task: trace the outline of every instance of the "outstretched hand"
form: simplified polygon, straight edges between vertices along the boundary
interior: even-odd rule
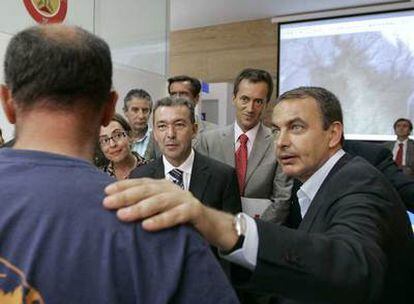
[[[154,231],[185,223],[195,224],[200,216],[202,207],[201,203],[188,191],[183,190],[171,182],[164,179],[157,180],[145,178],[139,179],[130,179],[116,182],[106,187],[105,191],[108,196],[103,201],[104,206],[109,209],[118,209],[117,216],[124,221],[129,221],[142,220],[143,228],[150,231]]]

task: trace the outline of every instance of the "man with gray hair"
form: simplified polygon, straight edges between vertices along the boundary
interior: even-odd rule
[[[119,222],[114,213],[103,210],[98,203],[103,199],[104,189],[113,179],[96,169],[91,162],[101,125],[107,125],[113,117],[117,95],[112,90],[112,65],[109,47],[102,39],[80,28],[61,25],[48,25],[29,28],[15,35],[8,46],[4,63],[6,85],[1,85],[0,96],[8,120],[16,125],[16,141],[13,149],[5,148],[0,150],[0,280],[0,303],[22,303],[233,303],[238,303],[236,297],[208,246],[192,229],[183,226],[160,233],[145,233],[140,223],[124,225]]]
[[[132,131],[131,135],[132,141],[132,150],[134,151],[147,160],[155,159],[159,152],[154,141],[151,129],[148,122],[152,111],[152,99],[148,92],[142,89],[131,89],[126,95],[124,99],[124,108],[123,106],[124,113],[131,127]]]

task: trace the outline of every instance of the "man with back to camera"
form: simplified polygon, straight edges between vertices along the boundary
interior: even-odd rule
[[[133,141],[131,146],[133,151],[137,152],[141,156],[147,160],[155,159],[159,150],[154,143],[152,132],[149,126],[148,121],[152,111],[152,99],[148,92],[142,89],[131,89],[126,95],[124,99],[124,104],[123,108],[125,116],[130,124],[132,131],[131,137]]]
[[[103,189],[113,180],[90,164],[101,125],[107,125],[113,116],[117,95],[112,90],[112,65],[109,47],[103,40],[80,28],[60,25],[30,27],[11,38],[5,57],[5,85],[1,87],[2,104],[9,122],[16,124],[16,142],[13,149],[0,149],[0,160],[0,260],[7,270],[0,278],[0,302],[23,289],[18,286],[14,287],[6,281],[10,274],[17,273],[28,293],[23,295],[28,302],[35,299],[40,303],[204,303],[237,303],[236,297],[208,246],[193,230],[181,227],[160,233],[146,233],[139,224],[126,225],[120,223],[112,212],[103,211],[99,203],[103,198]]]
[[[238,284],[252,290],[279,295],[279,303],[411,303],[410,295],[413,276],[407,266],[412,258],[413,236],[402,202],[389,182],[373,167],[362,158],[349,155],[342,150],[343,134],[342,112],[339,101],[333,94],[325,89],[316,87],[301,87],[282,94],[279,98],[273,114],[273,127],[278,162],[286,175],[299,179],[303,184],[298,192],[300,211],[303,218],[297,230],[253,219],[244,214],[234,216],[208,208],[186,193],[159,181],[137,180],[116,183],[105,189],[109,195],[103,202],[108,209],[134,205],[118,211],[118,216],[125,221],[147,218],[143,222],[143,228],[152,231],[185,222],[191,223],[210,243],[227,253],[227,259],[250,270],[251,274],[239,280]],[[152,189],[144,195],[140,192],[150,184]]]
[[[411,133],[413,128],[412,122],[408,119],[404,118],[400,118],[395,121],[393,127],[394,131],[398,139],[394,142],[388,142],[384,145],[392,151],[394,160],[398,167],[402,169],[405,174],[412,176],[414,176],[414,141],[408,137]]]
[[[269,73],[263,70],[255,69],[244,69],[237,77],[234,83],[233,104],[236,109],[236,119],[234,123],[225,127],[201,134],[195,149],[212,158],[216,159],[236,168],[241,196],[246,203],[257,204],[271,203],[264,212],[261,218],[279,223],[283,223],[288,213],[292,182],[282,173],[276,161],[273,144],[273,138],[269,128],[265,127],[261,122],[261,117],[264,110],[271,97],[273,89],[273,82]]]

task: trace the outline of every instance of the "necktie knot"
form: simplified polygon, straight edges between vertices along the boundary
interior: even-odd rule
[[[403,148],[404,143],[403,145],[403,143],[399,143],[399,148]]]
[[[176,169],[173,169],[168,173],[170,176],[173,183],[179,186],[184,189],[183,178],[183,171],[179,169],[175,168]]]
[[[239,136],[239,141],[241,145],[246,145],[246,144],[248,140],[247,134],[246,136],[244,133]]]

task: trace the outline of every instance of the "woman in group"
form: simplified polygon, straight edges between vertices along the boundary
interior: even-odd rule
[[[103,154],[108,161],[103,167],[104,172],[105,172],[119,180],[128,178],[132,170],[139,166],[144,164],[145,160],[135,152],[131,150],[131,142],[130,135],[131,129],[127,121],[119,114],[115,114],[110,123],[105,127],[101,127],[99,141],[100,148]]]

